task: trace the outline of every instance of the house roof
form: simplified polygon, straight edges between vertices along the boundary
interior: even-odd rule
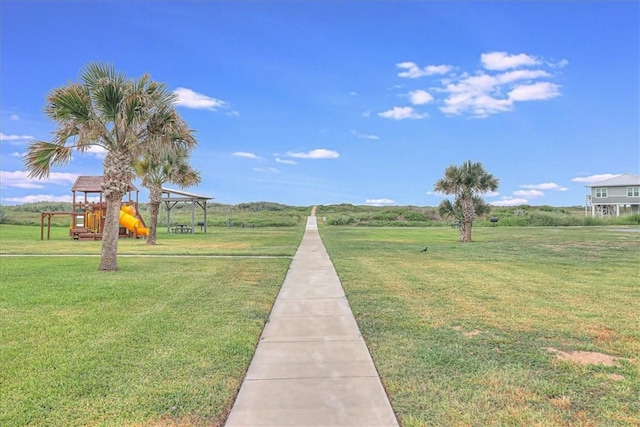
[[[78,176],[73,186],[72,187],[71,191],[78,191],[88,193],[99,193],[103,191],[101,185],[103,181],[103,176]],[[139,191],[132,183],[129,188],[129,191]]]
[[[588,185],[585,187],[607,187],[630,186],[640,186],[640,176],[632,174],[623,174],[609,179]]]

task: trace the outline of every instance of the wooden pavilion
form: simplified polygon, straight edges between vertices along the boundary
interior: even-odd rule
[[[193,234],[195,230],[196,220],[195,208],[198,206],[203,210],[204,214],[203,220],[196,223],[207,233],[207,201],[213,199],[213,197],[204,196],[168,188],[162,187],[162,201],[166,207],[167,215],[167,233],[173,232],[177,232]],[[191,226],[184,224],[171,224],[171,209],[180,203],[186,203],[191,205]]]

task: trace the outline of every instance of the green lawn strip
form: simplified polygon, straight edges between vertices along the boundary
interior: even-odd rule
[[[0,259],[2,336],[0,354],[2,393],[0,424],[4,426],[49,425],[154,425],[160,423],[191,425],[216,425],[225,417],[250,361],[260,334],[290,263],[290,259],[209,259],[123,258],[119,260],[120,272],[114,273],[98,272],[92,258],[54,257],[4,258]],[[86,242],[67,242],[72,245]]]
[[[303,226],[294,227],[242,228],[210,227],[207,233],[197,232],[193,234],[167,234],[165,230],[159,229],[157,245],[146,245],[146,240],[125,238],[118,240],[118,254],[141,255],[205,255],[272,256],[293,256],[299,245],[303,232]],[[101,241],[74,241],[69,236],[67,227],[51,227],[51,239],[47,241],[45,229],[45,240],[40,240],[40,228],[35,226],[25,226],[0,224],[0,254],[60,254],[101,255]]]
[[[346,291],[351,306],[403,426],[464,425],[635,425],[640,424],[640,379],[638,355],[640,351],[640,287],[638,277],[640,235],[606,228],[539,229],[523,228],[474,230],[474,244],[457,244],[457,230],[436,229],[354,229],[323,226],[320,232]],[[547,349],[595,351],[636,360],[609,367],[598,365],[585,366],[557,360]],[[620,381],[611,380],[612,373],[625,377]]]

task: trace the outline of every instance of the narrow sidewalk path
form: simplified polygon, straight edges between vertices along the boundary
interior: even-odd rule
[[[226,427],[247,426],[367,426],[398,426],[394,413],[350,308],[341,284],[318,233],[316,218],[314,210],[308,219],[305,233],[287,274],[234,405],[226,423]]]

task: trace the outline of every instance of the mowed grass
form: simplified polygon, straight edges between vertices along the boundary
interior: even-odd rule
[[[293,227],[236,228],[209,227],[206,234],[197,227],[195,234],[177,234],[167,233],[165,228],[158,229],[156,245],[146,245],[145,239],[120,238],[118,244],[118,253],[125,255],[198,255],[293,256],[302,238],[303,225]],[[58,254],[101,255],[101,241],[74,241],[69,236],[69,229],[65,227],[51,227],[50,238],[48,240],[46,226],[44,232],[44,240],[40,240],[40,226],[2,225],[0,227],[0,254]]]
[[[640,233],[612,228],[475,228],[471,245],[458,243],[458,230],[441,228],[399,229],[357,228],[321,226],[320,233],[346,291],[351,306],[402,426],[565,426],[640,426]],[[577,350],[602,353],[620,358],[614,366],[586,365],[558,360],[548,347],[568,352]]]
[[[199,254],[193,257],[119,257],[119,272],[98,272],[99,242],[77,242],[64,237],[40,242],[38,227],[2,226],[0,231],[0,302],[1,339],[0,344],[0,426],[119,426],[220,425],[230,408],[252,356],[259,337],[302,234],[302,227],[280,230],[215,230],[206,235],[162,236],[157,248],[147,247],[143,240],[120,240],[121,254]],[[281,258],[219,258],[202,255],[287,255]],[[97,256],[62,256],[58,254],[93,254]],[[32,256],[7,256],[24,252]]]

